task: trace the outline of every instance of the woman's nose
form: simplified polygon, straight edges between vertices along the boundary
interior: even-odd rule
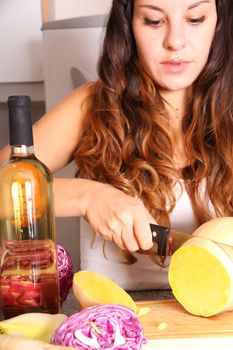
[[[167,29],[166,35],[164,41],[164,47],[168,50],[175,51],[180,49],[186,46],[185,30],[184,29],[182,25],[178,24],[170,24]]]

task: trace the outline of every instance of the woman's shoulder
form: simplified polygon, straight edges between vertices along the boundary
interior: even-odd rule
[[[79,120],[82,120],[85,116],[87,111],[88,105],[88,101],[91,101],[91,97],[95,89],[96,81],[92,81],[84,84],[71,91],[69,94],[62,99],[52,108],[46,113],[46,120],[54,119],[59,120],[63,120],[67,123],[72,122],[72,119],[75,123]],[[69,118],[66,117],[69,116]]]
[[[92,82],[88,82],[82,85],[81,85],[72,91],[69,95],[65,97],[64,101],[67,102],[65,101],[69,102],[73,100],[81,105],[82,105],[82,103],[86,101],[86,99],[92,96],[94,92],[96,87],[97,81],[90,81]]]
[[[82,129],[82,122],[86,115],[87,109],[85,102],[88,96],[91,96],[95,83],[94,81],[81,86],[72,91],[70,94],[65,97],[42,117],[38,122],[34,124],[33,129],[35,148],[36,153],[41,160],[54,171],[68,164],[77,146]],[[51,147],[48,149],[47,144],[44,140],[50,140]],[[61,140],[65,140],[65,142],[61,142]]]

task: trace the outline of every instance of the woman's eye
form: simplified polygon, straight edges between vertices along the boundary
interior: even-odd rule
[[[152,20],[147,18],[145,18],[144,22],[147,26],[148,25],[156,27],[161,26],[159,25],[163,24],[164,21],[161,19],[156,20]]]
[[[204,16],[202,16],[198,18],[190,18],[189,21],[192,25],[197,25],[205,21],[206,17]]]

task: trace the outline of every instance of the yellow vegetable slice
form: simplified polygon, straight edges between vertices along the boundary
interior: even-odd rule
[[[136,314],[138,318],[146,315],[151,311],[149,307],[141,307],[143,308],[138,307],[137,310]]]
[[[73,279],[73,292],[75,296],[79,302],[82,308],[100,304],[117,304],[125,306],[131,308],[136,313],[136,305],[131,297],[125,290],[115,283],[110,279],[102,275],[93,272],[87,271],[80,271],[75,273]]]
[[[168,323],[164,322],[161,322],[161,324],[160,322],[156,328],[158,330],[163,330],[167,328],[168,328]]]
[[[47,343],[39,340],[34,340],[25,338],[21,336],[5,335],[0,334],[0,350],[68,350],[66,349],[73,350],[77,350],[77,348],[62,346],[50,344]]]
[[[224,311],[233,309],[233,262],[223,249],[216,243],[201,237],[193,237],[185,243],[172,255],[169,271],[169,282],[175,297],[187,311],[195,315],[208,317]]]
[[[64,321],[68,318],[65,314],[34,313],[26,313],[0,322],[0,334],[12,335],[16,335],[32,339],[40,340],[49,343],[51,339],[51,337],[54,332],[61,324]]]
[[[216,242],[225,244],[229,245],[233,247],[233,217],[223,217],[219,218],[213,219],[203,224],[198,228],[197,228],[193,234],[195,236],[197,236],[210,239],[211,240]]]

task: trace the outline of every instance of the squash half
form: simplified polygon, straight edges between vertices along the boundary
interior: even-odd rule
[[[221,218],[215,219],[201,226],[194,232],[192,237],[179,248],[172,256],[169,268],[169,282],[172,290],[175,297],[187,311],[195,315],[207,317],[217,314],[221,312],[233,309],[233,248],[222,243],[232,244],[233,228],[233,218]],[[221,228],[222,226],[225,234],[221,234]],[[204,230],[202,232],[202,226],[204,226]],[[202,233],[204,237],[201,237]],[[221,225],[222,220],[223,226]]]

